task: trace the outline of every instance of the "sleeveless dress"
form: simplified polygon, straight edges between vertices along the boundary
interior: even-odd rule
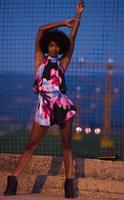
[[[60,66],[58,57],[52,57],[48,56],[45,60],[39,67],[36,71],[35,74],[35,79],[33,87],[33,91],[38,94],[38,101],[34,118],[34,121],[40,125],[44,126],[48,126],[56,124],[55,123],[59,125],[61,129],[65,127],[65,121],[69,119],[74,117],[76,113],[76,108],[73,104],[71,100],[65,95],[66,91],[66,87],[64,75],[64,70]]]

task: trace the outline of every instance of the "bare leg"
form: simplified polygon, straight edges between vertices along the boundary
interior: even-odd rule
[[[68,120],[67,120],[65,124],[65,128],[61,130],[61,139],[63,147],[63,154],[64,160],[65,172],[66,178],[72,178],[72,165],[73,161],[72,154],[71,142],[72,136],[72,126],[73,120],[72,118]]]
[[[19,159],[15,168],[15,169],[11,175],[12,175],[17,177],[22,171],[27,164],[28,164],[32,157],[32,155],[34,151],[37,147],[40,141],[43,137],[48,129],[48,127],[40,126],[38,124],[34,123],[32,128],[31,135],[29,139],[29,141],[24,151]]]
[[[72,150],[71,146],[72,134],[72,126],[73,120],[72,118],[67,121],[66,120],[65,127],[66,128],[62,129],[61,134],[61,138],[63,146],[63,154],[64,158],[65,172],[66,178],[64,184],[65,197],[68,198],[74,198],[78,196],[77,190],[75,186],[74,179],[72,176],[73,176],[73,170],[72,172],[73,166]]]

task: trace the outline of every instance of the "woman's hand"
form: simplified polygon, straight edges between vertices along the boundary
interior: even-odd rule
[[[67,25],[69,28],[73,28],[74,25],[76,20],[78,19],[72,18],[70,19],[68,19],[64,21],[66,27]]]
[[[76,7],[76,11],[77,15],[79,15],[84,11],[85,7],[84,2],[81,0],[80,1],[77,5]]]

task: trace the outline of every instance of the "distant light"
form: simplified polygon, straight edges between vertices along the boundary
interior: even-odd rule
[[[101,88],[100,87],[96,87],[96,92],[99,93],[101,92]]]
[[[119,93],[119,88],[114,88],[114,93],[117,93],[115,94]]]
[[[78,62],[83,63],[84,62],[84,58],[82,57],[78,59]]]
[[[97,128],[94,130],[96,135],[100,134],[101,130],[100,128]]]
[[[88,134],[91,132],[91,128],[85,128],[85,133]]]
[[[76,127],[76,133],[81,133],[82,132],[82,128],[80,127]]]
[[[108,59],[108,63],[113,64],[114,62],[114,60],[110,58]]]
[[[80,85],[79,87],[78,85],[76,88],[77,91],[80,91],[81,89]]]

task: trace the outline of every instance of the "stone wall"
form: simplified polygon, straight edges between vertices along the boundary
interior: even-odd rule
[[[107,195],[115,196],[119,194],[124,199],[124,161],[107,161],[95,159],[75,159],[74,164],[73,173],[75,177],[75,182],[78,186],[79,192],[81,196],[86,192],[91,193],[89,192],[100,194],[98,193],[103,193]],[[19,185],[18,186],[18,193],[26,192],[27,193],[33,192],[34,193],[40,192],[45,193],[49,193],[59,195],[63,195],[64,171],[64,167],[62,158],[49,157],[39,156],[33,156],[31,161],[18,178]],[[20,155],[4,154],[0,154],[0,193],[3,193],[6,185],[6,178],[11,172],[13,170]]]

